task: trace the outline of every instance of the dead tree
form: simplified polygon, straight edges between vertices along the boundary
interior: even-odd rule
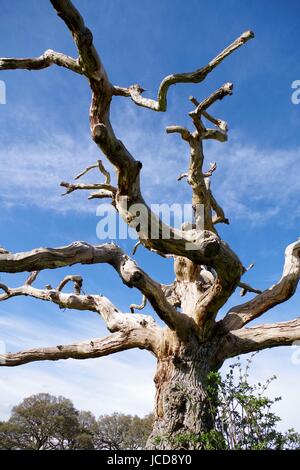
[[[105,178],[105,182],[88,185],[81,183],[62,183],[68,193],[78,190],[93,190],[89,198],[110,198],[117,212],[129,226],[135,226],[136,212],[131,208],[136,204],[142,205],[146,212],[145,222],[138,227],[139,244],[158,255],[174,257],[175,281],[170,285],[164,285],[153,279],[116,245],[111,243],[94,246],[80,241],[60,248],[38,248],[29,252],[11,253],[4,249],[0,249],[0,271],[6,273],[29,272],[29,277],[21,287],[14,288],[1,284],[1,301],[17,296],[29,296],[52,302],[63,308],[94,311],[101,316],[111,334],[105,337],[74,344],[35,349],[2,355],[1,366],[15,366],[35,361],[95,358],[134,348],[146,349],[157,357],[155,416],[154,427],[147,447],[164,449],[176,447],[175,438],[189,434],[198,435],[211,429],[213,420],[207,406],[206,379],[209,372],[220,368],[226,359],[242,354],[267,348],[290,345],[300,338],[300,319],[249,327],[245,326],[278,304],[287,300],[295,293],[300,273],[300,241],[291,244],[286,248],[283,275],[276,284],[261,292],[242,282],[241,277],[246,271],[238,257],[217,233],[216,224],[229,222],[213,194],[209,183],[216,166],[204,171],[203,139],[215,139],[221,142],[227,141],[227,123],[214,117],[207,111],[215,102],[232,93],[232,84],[227,83],[201,102],[192,97],[193,110],[189,114],[194,128],[193,132],[179,125],[171,126],[166,129],[168,133],[178,133],[190,148],[190,160],[187,172],[178,178],[186,177],[192,193],[192,203],[196,214],[194,224],[186,224],[179,230],[168,226],[170,237],[162,236],[166,227],[158,217],[153,214],[143,198],[140,185],[141,162],[135,159],[116,136],[110,121],[110,104],[114,97],[130,98],[136,105],[158,112],[166,111],[169,86],[180,83],[199,83],[228,56],[254,36],[250,30],[244,33],[205,66],[192,72],[169,75],[161,82],[156,99],[144,98],[142,86],[136,84],[126,87],[115,86],[110,81],[93,43],[93,37],[80,14],[70,0],[49,0],[72,34],[78,53],[76,59],[48,49],[38,58],[0,58],[0,70],[16,69],[39,70],[55,64],[86,77],[91,90],[90,127],[92,139],[115,169],[117,184],[112,186],[109,174],[101,161],[83,171],[77,178],[93,168],[98,168]],[[81,292],[82,280],[79,276],[68,276],[55,288],[39,289],[33,286],[39,270],[70,266],[77,263],[86,264],[107,263],[116,271],[123,283],[140,291],[144,299],[142,305],[132,305],[131,310],[145,307],[146,299],[166,326],[161,328],[151,316],[137,313],[123,313],[106,297],[99,295],[86,295]],[[255,292],[254,298],[231,309],[221,321],[216,319],[218,312],[239,286],[243,293]],[[74,283],[74,294],[62,292],[67,282]],[[159,237],[151,237],[150,225],[154,226]],[[199,212],[202,225],[200,229],[196,219]],[[205,121],[212,123],[212,128],[206,127]]]

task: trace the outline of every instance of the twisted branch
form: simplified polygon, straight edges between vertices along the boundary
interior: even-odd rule
[[[278,282],[258,295],[250,301],[232,308],[227,314],[221,322],[222,326],[226,331],[235,330],[241,328],[245,325],[280,303],[287,301],[294,293],[298,284],[300,276],[300,239],[292,244],[288,245],[285,251],[285,261],[282,276]]]
[[[89,184],[81,183],[75,184],[66,182],[62,182],[61,181],[60,186],[66,188],[66,192],[61,195],[63,196],[72,193],[73,191],[80,190],[100,190],[96,192],[98,193],[90,193],[92,194],[88,197],[92,199],[91,195],[95,197],[95,194],[105,194],[109,197],[113,197],[116,193],[117,189],[109,184],[93,183]],[[101,193],[100,191],[105,191]]]
[[[145,107],[160,112],[165,112],[167,108],[167,94],[170,86],[179,83],[199,83],[203,81],[209,73],[227,57],[238,48],[254,37],[253,31],[246,31],[205,66],[193,72],[173,74],[165,77],[161,83],[158,91],[157,100],[142,97],[142,93],[145,91],[141,86],[136,84],[126,88],[115,86],[113,91],[114,95],[120,96],[129,97],[139,106]]]

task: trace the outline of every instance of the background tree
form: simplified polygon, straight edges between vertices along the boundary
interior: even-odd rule
[[[191,73],[179,73],[165,77],[161,83],[156,100],[143,97],[143,87],[137,84],[126,87],[115,86],[110,81],[93,43],[93,37],[80,14],[70,0],[51,0],[51,4],[72,34],[78,53],[76,59],[48,49],[41,57],[20,59],[8,58],[0,59],[0,70],[19,69],[37,70],[57,64],[85,77],[91,89],[90,126],[92,139],[115,169],[116,185],[112,185],[110,175],[101,161],[88,167],[75,178],[77,179],[93,168],[98,168],[105,178],[104,183],[87,184],[61,182],[68,194],[76,190],[93,190],[89,198],[110,198],[116,210],[127,224],[137,230],[140,244],[157,255],[174,257],[175,282],[170,285],[164,285],[153,279],[115,244],[92,245],[81,242],[58,248],[41,248],[23,253],[12,253],[2,248],[0,256],[0,272],[31,272],[23,286],[13,288],[1,283],[1,301],[21,294],[53,302],[63,308],[95,311],[102,317],[111,335],[104,338],[68,345],[36,349],[3,355],[1,365],[14,366],[38,360],[79,359],[98,357],[133,348],[146,349],[157,357],[155,417],[153,429],[147,447],[170,448],[175,436],[193,433],[200,436],[214,428],[214,420],[211,416],[207,391],[208,374],[220,368],[226,359],[245,353],[271,347],[289,345],[300,337],[300,320],[245,327],[250,322],[293,295],[298,284],[300,269],[300,240],[287,247],[282,278],[263,293],[240,280],[247,270],[233,251],[221,238],[215,226],[219,223],[228,224],[228,219],[212,192],[209,182],[217,166],[213,164],[208,170],[204,166],[203,140],[213,139],[223,142],[227,140],[227,123],[211,115],[207,110],[217,101],[232,93],[232,83],[226,83],[201,102],[192,97],[193,110],[189,114],[194,128],[193,132],[179,125],[167,127],[167,133],[177,133],[190,147],[190,160],[187,171],[178,178],[186,178],[191,188],[194,219],[192,224],[184,224],[181,230],[169,227],[153,214],[143,198],[140,185],[141,162],[134,158],[115,134],[110,119],[110,105],[114,97],[130,98],[137,105],[158,112],[166,112],[168,89],[176,83],[199,83],[228,56],[254,36],[252,32],[246,31],[205,66]],[[81,292],[82,280],[79,276],[68,275],[56,288],[40,289],[32,286],[39,271],[77,264],[109,263],[127,286],[137,288],[153,308],[165,326],[161,327],[150,315],[122,313],[109,299],[99,295],[86,295]],[[231,309],[221,321],[217,319],[218,312],[239,286],[243,295],[253,291],[256,295],[253,299]],[[62,292],[68,281],[74,284],[74,294]],[[204,120],[210,122],[214,128],[205,127]]]
[[[97,421],[93,414],[88,411],[79,411],[78,417],[80,432],[76,437],[75,448],[79,450],[94,450],[96,447],[96,435],[98,430],[98,426]]]

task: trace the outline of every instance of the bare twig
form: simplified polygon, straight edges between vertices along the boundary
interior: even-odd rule
[[[130,305],[130,309],[131,313],[134,313],[135,309],[137,310],[141,310],[145,308],[147,301],[146,297],[143,295],[142,299],[142,303],[140,304],[132,304]]]
[[[181,136],[183,140],[189,141],[192,137],[189,131],[185,128],[181,126],[175,125],[174,126],[170,126],[166,127],[166,133],[170,134],[173,133],[179,133]]]
[[[141,244],[141,241],[138,241],[134,246],[132,251],[132,255],[136,255],[135,254],[138,248]]]
[[[186,171],[185,173],[181,173],[178,177],[177,180],[180,181],[183,179],[188,177],[188,173]]]
[[[25,285],[27,285],[31,286],[33,284],[37,277],[39,273],[39,271],[33,271],[28,277],[26,281],[25,280]]]
[[[76,190],[103,190],[107,191],[111,194],[115,194],[117,190],[117,189],[109,184],[93,183],[89,184],[81,183],[76,184],[65,182],[61,182],[59,186],[64,187],[67,189],[65,193],[62,194],[62,196],[69,194]]]

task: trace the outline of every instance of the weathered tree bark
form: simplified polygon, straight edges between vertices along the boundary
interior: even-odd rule
[[[93,169],[98,169],[105,181],[92,184],[62,182],[66,195],[78,190],[92,190],[89,199],[109,198],[117,212],[128,225],[136,229],[139,240],[133,251],[133,256],[139,245],[162,257],[173,257],[175,277],[173,284],[165,285],[153,279],[116,245],[108,243],[94,246],[84,242],[75,242],[68,246],[56,248],[39,248],[28,252],[12,253],[0,246],[0,272],[8,273],[27,272],[31,273],[22,286],[11,288],[4,283],[0,284],[0,302],[18,296],[28,296],[53,303],[63,308],[83,310],[100,315],[111,335],[78,343],[4,354],[0,356],[0,366],[16,366],[35,361],[95,358],[134,348],[146,349],[157,358],[155,418],[154,428],[147,447],[160,449],[201,448],[199,437],[213,428],[214,420],[207,398],[207,377],[209,372],[218,369],[227,358],[261,349],[290,345],[300,338],[300,320],[246,327],[248,323],[289,298],[295,293],[300,276],[300,241],[290,244],[286,250],[283,274],[279,282],[262,292],[241,281],[241,276],[247,272],[236,254],[221,238],[216,228],[217,223],[229,224],[229,220],[213,193],[211,181],[217,166],[214,162],[206,171],[203,141],[209,139],[226,142],[228,127],[226,122],[211,115],[208,110],[216,101],[232,94],[233,85],[227,82],[201,102],[192,96],[190,100],[195,108],[189,113],[194,131],[178,125],[167,126],[167,134],[178,134],[190,147],[190,159],[187,170],[178,179],[187,181],[191,188],[194,217],[193,223],[183,224],[181,230],[167,226],[153,213],[143,198],[140,183],[141,162],[134,158],[115,134],[110,119],[110,104],[115,97],[129,97],[136,105],[158,112],[166,112],[168,88],[176,83],[200,83],[229,55],[254,37],[252,31],[246,31],[205,66],[192,72],[169,75],[162,80],[156,100],[142,96],[144,89],[137,84],[124,88],[111,84],[93,42],[93,37],[80,14],[70,0],[49,0],[71,33],[78,52],[76,59],[49,49],[39,57],[22,59],[0,58],[0,70],[37,70],[56,65],[66,68],[85,77],[91,90],[90,129],[92,139],[114,168],[117,179],[116,187],[112,185],[110,175],[101,160],[90,164],[76,176],[76,181]],[[130,313],[123,313],[107,298],[99,294],[89,295],[82,292],[83,279],[73,274],[65,277],[57,287],[35,288],[34,284],[40,270],[71,266],[78,264],[110,264],[125,285],[140,290],[143,302],[129,305]],[[220,322],[216,319],[220,310],[238,286],[242,288],[241,294],[254,293],[253,299],[231,309]],[[165,326],[161,328],[151,315],[138,314],[134,311],[145,309],[148,301]],[[144,216],[137,221],[136,204],[141,205]],[[68,283],[73,283],[73,293],[62,292]],[[213,128],[206,127],[204,120],[212,124]]]
[[[164,349],[158,359],[155,378],[156,392],[153,430],[148,440],[147,447],[151,449],[202,449],[203,445],[199,438],[203,433],[207,433],[214,428],[214,418],[211,400],[207,395],[208,373],[221,365],[215,364],[215,344],[208,342],[200,345],[198,338],[191,336],[188,344],[182,344],[178,341],[173,342],[173,348],[167,339],[164,343]]]

